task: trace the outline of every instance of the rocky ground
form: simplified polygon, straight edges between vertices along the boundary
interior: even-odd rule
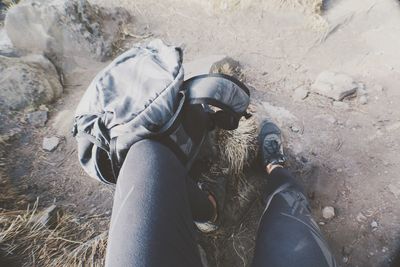
[[[328,241],[340,266],[396,266],[395,259],[400,247],[400,210],[398,206],[400,195],[400,182],[398,176],[400,169],[399,147],[400,119],[399,99],[400,69],[400,6],[396,0],[347,0],[325,1],[320,15],[317,1],[277,1],[265,1],[257,4],[253,1],[240,1],[235,6],[229,1],[120,1],[93,0],[89,3],[100,5],[93,9],[89,5],[71,1],[65,6],[58,0],[53,1],[58,19],[54,21],[54,14],[48,14],[48,9],[38,7],[31,11],[11,9],[0,33],[0,101],[1,105],[0,124],[1,141],[4,148],[1,165],[6,175],[2,177],[1,208],[6,209],[24,208],[38,198],[41,207],[56,205],[79,216],[101,215],[108,219],[111,211],[113,187],[102,185],[88,177],[78,165],[75,142],[69,133],[75,108],[92,78],[113,56],[125,50],[135,43],[156,37],[184,47],[185,63],[214,55],[229,55],[241,63],[246,83],[252,87],[252,100],[257,118],[267,117],[279,124],[283,131],[291,168],[305,188],[310,200],[314,215]],[[226,214],[230,220],[218,236],[207,236],[200,240],[211,266],[247,266],[251,260],[257,220],[262,209],[260,200],[264,184],[262,176],[251,166],[240,180],[238,192],[232,193]],[[43,29],[22,24],[21,14],[41,25]],[[4,194],[12,191],[22,197],[17,201],[6,200]]]

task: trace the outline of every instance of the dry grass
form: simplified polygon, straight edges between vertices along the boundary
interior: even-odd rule
[[[226,57],[221,60],[214,63],[211,67],[209,71],[211,73],[220,73],[232,76],[243,82],[245,81],[245,78],[243,73],[242,72],[242,68],[241,63],[237,61],[230,57]]]
[[[237,129],[236,130],[228,131],[221,129],[216,130],[216,137],[217,156],[220,162],[220,167],[226,170],[228,175],[241,176],[245,167],[249,165],[255,159],[257,148],[257,126],[253,117],[249,119],[242,118]]]
[[[14,188],[9,185],[8,180],[6,169],[6,159],[5,155],[8,148],[7,143],[10,139],[10,135],[0,135],[0,203],[2,203],[1,208],[4,208],[6,204],[11,203],[16,203],[18,198],[17,195],[18,195]]]
[[[6,11],[4,12],[6,12],[10,9],[12,8],[20,2],[20,0],[2,0],[3,3],[6,7]]]
[[[2,255],[22,261],[23,266],[103,266],[107,239],[107,231],[100,231],[99,226],[108,226],[109,216],[78,217],[67,214],[56,213],[55,224],[50,226],[44,225],[37,219],[41,214],[38,209],[38,201],[26,210],[19,210],[18,207],[24,206],[26,202],[23,195],[19,194],[11,184],[6,170],[7,160],[5,157],[7,149],[9,151],[9,143],[15,134],[0,135],[0,203],[2,203],[0,211],[0,251]]]
[[[37,201],[32,208],[24,211],[4,211],[0,213],[0,249],[7,255],[12,257],[24,259],[24,266],[103,266],[106,248],[107,232],[100,232],[96,229],[98,224],[97,220],[105,218],[77,218],[70,215],[63,215],[58,218],[58,222],[52,230],[34,219],[37,212]]]

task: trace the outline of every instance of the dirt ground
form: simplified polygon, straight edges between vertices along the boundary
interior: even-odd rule
[[[210,6],[207,1],[157,1],[93,0],[90,2],[106,6],[122,6],[133,15],[134,20],[127,30],[139,38],[128,38],[121,47],[121,52],[136,42],[156,37],[184,47],[185,62],[212,55],[223,54],[231,56],[242,64],[247,84],[253,88],[252,102],[257,108],[257,117],[267,117],[277,123],[283,130],[287,150],[290,155],[290,165],[309,196],[313,212],[340,266],[395,266],[393,261],[400,249],[400,181],[398,175],[400,171],[400,108],[400,51],[400,7],[397,0],[332,0],[325,4],[322,16],[286,6],[255,2],[245,7],[236,6],[221,10]],[[63,97],[50,107],[50,119],[44,128],[31,128],[22,123],[14,125],[22,131],[8,147],[6,161],[10,182],[19,193],[28,196],[28,203],[39,197],[41,205],[46,206],[54,202],[78,214],[111,214],[113,187],[101,184],[89,178],[80,167],[77,160],[75,142],[69,133],[71,125],[70,120],[82,94],[95,74],[107,64],[82,60],[72,72],[65,74],[66,85]],[[236,200],[231,200],[228,207],[238,213],[220,235],[202,238],[201,243],[206,251],[210,266],[248,266],[252,256],[256,226],[262,207],[260,200],[263,190],[262,175],[250,167],[242,180],[250,184],[246,206],[235,207]],[[344,99],[345,105],[338,105],[326,97],[311,93],[303,100],[294,98],[294,90],[302,86],[308,89],[319,73],[328,70],[347,73],[357,81],[363,83],[368,93],[368,103],[361,104],[358,97]],[[54,135],[63,137],[61,144],[52,154],[41,149],[42,137]],[[337,215],[331,220],[323,219],[321,209],[326,206],[334,206]]]

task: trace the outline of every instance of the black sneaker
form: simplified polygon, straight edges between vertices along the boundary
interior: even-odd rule
[[[283,152],[281,132],[277,125],[271,122],[265,121],[261,123],[261,128],[258,139],[259,140],[261,163],[264,170],[268,164],[277,164],[282,165],[285,163],[286,159]]]
[[[226,181],[225,177],[219,177],[212,181],[208,180],[199,182],[198,183],[199,188],[204,191],[211,195],[215,199],[216,203],[217,211],[216,215],[217,216],[206,222],[194,222],[199,230],[204,233],[209,233],[217,231],[222,222],[222,214],[225,202],[226,185]]]

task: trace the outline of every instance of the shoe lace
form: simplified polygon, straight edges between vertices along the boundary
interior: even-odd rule
[[[281,154],[279,153],[280,147],[279,143],[275,140],[268,140],[267,144],[265,146],[266,152],[267,152],[272,155],[277,154]]]

